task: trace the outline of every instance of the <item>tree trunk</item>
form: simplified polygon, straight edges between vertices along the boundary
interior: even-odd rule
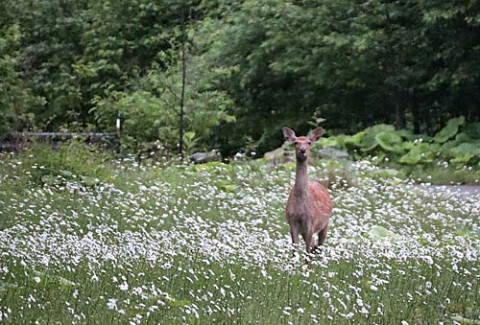
[[[187,78],[187,69],[186,46],[187,38],[186,23],[187,19],[184,11],[182,14],[182,28],[181,51],[182,77],[182,83],[180,101],[179,126],[179,151],[182,161],[184,158],[184,143],[183,139],[184,131],[184,126],[185,104],[185,98]]]
[[[179,124],[180,122],[179,129],[179,149],[180,155],[183,160],[184,157],[183,146],[184,146],[183,142],[184,126],[185,102],[186,80],[186,72],[187,68],[186,66],[185,45],[184,41],[182,41],[181,57],[182,65],[182,84],[180,100],[180,105]]]
[[[414,134],[420,134],[421,132],[421,127],[419,107],[418,99],[414,97],[412,103],[411,109],[413,118],[413,123],[414,131],[413,129]]]
[[[405,111],[402,105],[398,99],[395,104],[395,127],[398,129],[404,129],[405,127],[406,122],[405,121]]]

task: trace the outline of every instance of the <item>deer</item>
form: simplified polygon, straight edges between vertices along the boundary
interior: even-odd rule
[[[286,141],[294,144],[295,148],[296,165],[295,182],[293,187],[290,192],[286,207],[286,215],[289,226],[292,243],[295,249],[299,244],[299,235],[301,235],[305,242],[307,255],[316,252],[324,244],[329,226],[329,219],[332,214],[333,206],[331,198],[327,190],[317,181],[309,181],[307,171],[310,154],[311,145],[323,136],[324,130],[319,127],[313,130],[309,136],[301,136],[297,137],[294,131],[290,128],[284,127],[282,130]],[[317,235],[317,241],[314,239]]]

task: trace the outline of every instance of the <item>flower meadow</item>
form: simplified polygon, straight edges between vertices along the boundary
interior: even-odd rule
[[[31,181],[44,166],[33,163],[26,166],[21,160],[7,159],[0,162],[0,322],[7,324],[404,324],[480,324],[480,197],[427,188],[396,177],[394,172],[379,169],[368,162],[343,163],[325,160],[313,164],[309,170],[310,179],[324,179],[337,175],[330,189],[335,205],[326,244],[319,255],[306,257],[302,251],[293,255],[284,212],[285,203],[294,179],[294,164],[272,166],[256,161],[221,164],[164,166],[142,165],[127,160],[105,163],[106,176],[86,183],[80,175],[56,176],[57,182],[37,183]]]

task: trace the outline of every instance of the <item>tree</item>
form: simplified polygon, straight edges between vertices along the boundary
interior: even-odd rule
[[[423,15],[424,33],[429,42],[428,46],[435,49],[431,59],[431,66],[435,67],[432,72],[429,79],[424,86],[425,90],[434,95],[435,108],[439,113],[434,117],[443,124],[452,116],[465,115],[469,121],[479,120],[480,116],[477,109],[480,105],[480,72],[477,67],[480,63],[480,4],[474,0],[458,2],[454,1],[422,0],[420,4]]]
[[[177,149],[182,157],[186,147],[185,139],[189,141],[190,146],[194,142],[199,146],[212,147],[216,144],[205,145],[210,141],[214,129],[222,122],[229,123],[235,118],[225,112],[233,104],[230,98],[225,92],[217,90],[216,76],[224,73],[222,69],[210,69],[205,44],[208,36],[201,31],[194,32],[201,27],[196,26],[194,6],[190,7],[179,7],[179,25],[175,25],[170,32],[169,48],[159,53],[160,60],[153,60],[143,75],[129,79],[127,90],[113,92],[110,96],[98,97],[93,112],[99,125],[104,129],[112,129],[112,122],[119,113],[125,121],[123,133],[130,146],[138,150],[145,148],[151,148],[153,143],[159,141],[162,147],[171,153]]]
[[[248,145],[261,153],[281,144],[280,128],[287,125],[303,133],[308,131],[311,121],[325,119],[323,126],[332,133],[352,133],[376,123],[388,123],[422,132],[435,133],[449,118],[464,114],[468,122],[479,120],[480,88],[479,56],[480,38],[480,7],[477,1],[403,0],[396,1],[384,0],[357,1],[267,0],[216,1],[208,0],[109,0],[97,2],[88,0],[5,0],[0,2],[2,43],[0,62],[4,129],[21,129],[30,125],[45,130],[57,130],[64,127],[110,129],[114,119],[106,119],[112,112],[108,105],[120,110],[120,102],[133,109],[132,105],[146,101],[145,115],[155,115],[154,107],[165,114],[160,123],[164,129],[171,116],[175,117],[175,141],[165,138],[168,147],[183,150],[184,134],[201,138],[197,143],[201,147],[221,147],[224,154],[232,154]],[[144,140],[160,136],[158,131],[132,132]],[[144,114],[134,110],[130,115]],[[237,123],[231,124],[234,115]]]
[[[413,128],[417,132],[426,131],[433,133],[449,118],[462,112],[472,120],[480,118],[475,113],[478,101],[478,69],[472,68],[478,64],[479,31],[478,26],[479,7],[474,0],[461,4],[451,1],[424,0],[419,2],[410,0],[395,1],[375,0],[366,2],[351,0],[317,2],[308,0],[288,1],[271,0],[255,1],[245,0],[234,17],[222,17],[222,32],[216,43],[217,61],[220,66],[235,67],[239,70],[222,83],[235,100],[237,121],[236,132],[254,138],[260,153],[281,141],[279,134],[281,126],[288,124],[304,133],[308,127],[308,121],[314,116],[326,118],[325,127],[336,132],[353,132],[376,123],[391,123],[401,127]],[[224,145],[234,151],[246,144],[226,138]]]
[[[33,95],[30,89],[26,88],[23,81],[18,59],[20,44],[22,36],[18,25],[5,26],[4,24],[0,30],[0,138],[4,138],[10,131],[19,131],[24,128],[31,127],[32,121],[32,116],[28,114],[27,108],[32,105],[42,105],[43,99]]]

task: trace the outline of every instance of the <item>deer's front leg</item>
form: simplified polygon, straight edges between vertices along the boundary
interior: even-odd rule
[[[295,227],[291,226],[290,232],[293,246],[294,246],[294,248],[298,247],[299,239],[299,233],[297,229]]]
[[[305,236],[306,248],[307,253],[309,254],[313,252],[315,248],[315,243],[314,232],[311,230],[309,230]]]

